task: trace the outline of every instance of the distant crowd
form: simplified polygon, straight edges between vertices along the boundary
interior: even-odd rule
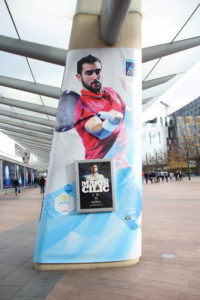
[[[40,187],[40,191],[43,195],[45,191],[46,179],[43,177],[45,176],[37,177],[37,175],[34,179],[34,183],[35,187],[41,186]],[[21,191],[20,188],[20,184],[18,179],[16,176],[13,181],[13,185],[16,197]]]
[[[170,172],[164,171],[148,171],[150,172],[145,172],[141,175],[143,175],[143,182],[147,183],[145,184],[152,183],[157,183],[166,181],[166,182],[175,180],[177,181],[181,181],[183,179],[183,175],[181,171]]]

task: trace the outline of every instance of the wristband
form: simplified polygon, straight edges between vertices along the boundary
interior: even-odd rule
[[[119,124],[112,124],[108,121],[110,120],[105,120],[102,124],[102,128],[110,132],[113,132]]]
[[[97,116],[102,119],[110,119],[108,118],[112,117],[113,111],[108,111],[110,112],[105,111],[101,111],[99,112],[98,112]]]

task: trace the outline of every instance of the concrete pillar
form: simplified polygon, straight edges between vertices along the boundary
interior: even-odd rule
[[[79,15],[75,15],[73,23],[71,37],[69,46],[69,50],[75,49],[94,48],[106,48],[104,47],[112,48],[106,45],[101,38],[100,34],[99,25],[99,16],[97,15],[77,14]],[[138,12],[132,12],[128,14],[123,27],[123,31],[118,42],[112,47],[115,48],[123,47],[124,48],[135,48],[141,50],[141,14]]]
[[[74,58],[77,54],[81,57],[87,53],[102,51],[102,57],[107,63],[107,70],[111,74],[105,74],[105,78],[111,83],[118,75],[118,64],[123,71],[122,78],[117,78],[117,84],[122,83],[120,89],[123,94],[122,98],[125,103],[126,109],[123,122],[126,133],[126,142],[122,139],[117,150],[112,147],[101,159],[114,159],[114,176],[115,180],[114,191],[117,205],[113,211],[81,213],[77,212],[76,207],[77,195],[75,189],[75,160],[85,160],[81,153],[83,147],[75,129],[64,132],[55,132],[47,181],[47,189],[43,204],[34,260],[36,269],[45,270],[100,268],[125,266],[134,264],[138,262],[141,254],[141,156],[140,130],[141,94],[141,13],[136,11],[129,13],[125,21],[119,41],[112,47],[105,44],[100,35],[99,15],[78,13],[74,17],[62,90],[74,90],[78,96],[80,87],[76,90],[76,85],[70,77],[75,75]],[[64,212],[60,207],[64,202],[68,203],[68,212]],[[130,60],[134,69],[132,73],[128,73],[128,64]],[[122,61],[115,61],[115,57],[122,57]],[[112,61],[112,67],[108,67],[109,61]],[[112,93],[113,100],[117,94]],[[58,112],[61,113],[61,104]],[[102,69],[106,68],[102,63]],[[124,148],[121,153],[120,147]]]

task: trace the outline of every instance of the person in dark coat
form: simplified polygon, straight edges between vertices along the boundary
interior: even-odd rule
[[[13,182],[13,184],[15,191],[15,195],[17,196],[19,189],[19,185],[20,187],[18,179],[16,177]]]
[[[40,191],[43,195],[44,193],[44,192],[46,181],[44,177],[42,175],[39,181]]]

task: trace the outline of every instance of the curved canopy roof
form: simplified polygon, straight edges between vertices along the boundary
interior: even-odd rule
[[[111,14],[104,20],[105,24],[103,30],[109,25],[109,18],[115,13],[116,30],[105,37],[111,45],[120,34],[121,26],[128,12],[135,10],[142,12],[142,54],[143,62],[142,66],[143,76],[143,111],[147,110],[152,104],[200,59],[200,0],[167,0],[142,0],[142,7],[139,0],[109,0],[81,0],[77,1],[73,0],[20,0],[16,1],[8,0],[0,0],[0,131],[11,137],[39,158],[37,167],[46,169],[48,164],[58,99],[62,82],[73,17],[76,12],[92,13],[101,15],[103,17],[101,9],[102,5],[107,5],[111,10]]]

